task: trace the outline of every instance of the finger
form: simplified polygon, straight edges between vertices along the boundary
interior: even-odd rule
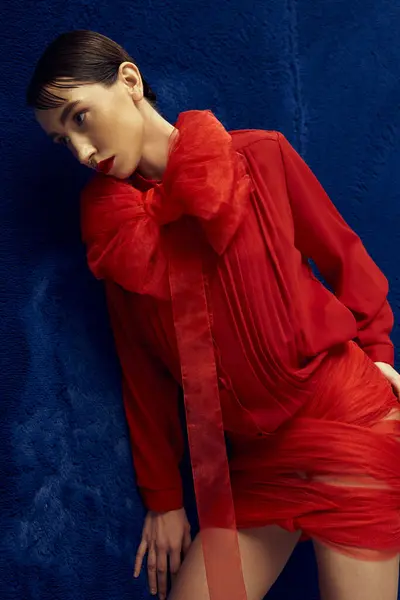
[[[179,549],[171,552],[169,559],[169,569],[170,567],[171,579],[173,583],[181,566],[181,550]]]
[[[396,378],[395,376],[392,382],[392,385],[397,396],[400,396],[400,376],[396,374]]]
[[[400,394],[400,377],[394,376],[389,376],[391,377],[387,377],[387,378],[390,383],[392,387],[392,389],[395,395],[399,396]]]
[[[190,530],[189,529],[185,530],[185,531],[182,548],[184,556],[186,556],[187,553],[190,547],[192,542]]]
[[[138,577],[140,573],[142,566],[144,557],[146,553],[148,546],[148,542],[144,539],[143,538],[139,546],[136,556],[134,570],[134,577]]]
[[[147,563],[150,592],[153,596],[157,594],[157,556],[154,542],[151,544],[148,551],[148,559]]]
[[[167,552],[158,550],[157,555],[157,574],[158,592],[160,600],[165,600],[167,593],[167,569],[168,565]]]

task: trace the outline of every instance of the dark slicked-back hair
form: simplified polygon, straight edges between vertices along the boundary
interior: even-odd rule
[[[135,62],[123,48],[111,39],[101,34],[87,30],[78,30],[62,34],[49,44],[38,62],[28,87],[26,97],[28,105],[39,110],[45,110],[59,107],[65,103],[65,99],[49,91],[48,86],[58,89],[78,87],[83,84],[90,84],[99,83],[105,86],[110,87],[116,82],[120,65],[124,62]],[[156,104],[156,96],[146,81],[142,78],[144,89],[144,95],[151,104]]]

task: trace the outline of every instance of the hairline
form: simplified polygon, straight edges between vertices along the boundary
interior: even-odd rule
[[[43,111],[57,109],[62,107],[66,104],[70,102],[69,99],[55,94],[54,90],[60,90],[77,89],[81,87],[92,85],[102,85],[105,87],[109,87],[113,84],[108,85],[104,82],[92,80],[93,81],[84,81],[67,77],[60,77],[49,81],[43,82],[39,90],[38,99],[43,91],[47,91],[53,97],[55,101],[61,101],[53,106],[49,106],[45,108],[40,108],[34,105],[33,107],[35,111]],[[66,80],[64,84],[60,83],[62,80]],[[53,88],[53,91],[50,89]]]

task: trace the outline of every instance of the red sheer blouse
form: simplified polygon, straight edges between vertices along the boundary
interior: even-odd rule
[[[130,430],[137,479],[146,507],[155,511],[166,511],[182,507],[182,488],[178,466],[182,452],[182,438],[177,405],[180,384],[198,409],[192,425],[198,432],[209,425],[215,405],[208,404],[210,395],[219,396],[224,431],[252,436],[273,431],[294,413],[312,393],[313,376],[330,347],[354,339],[374,361],[393,363],[393,347],[389,337],[394,318],[387,301],[388,283],[356,235],[343,220],[309,168],[279,132],[239,131],[229,134],[229,143],[240,160],[232,180],[243,193],[205,196],[188,181],[185,189],[185,173],[179,181],[170,164],[161,183],[149,182],[135,174],[132,187],[97,175],[82,194],[82,233],[88,248],[88,262],[96,276],[105,280],[110,315],[123,372],[124,401]],[[231,174],[222,172],[210,172],[205,168],[217,191]],[[327,290],[313,274],[309,262],[311,258],[334,293]],[[176,188],[178,182],[191,201],[182,208]],[[250,193],[244,194],[245,182],[250,183]],[[183,128],[185,116],[176,126]]]

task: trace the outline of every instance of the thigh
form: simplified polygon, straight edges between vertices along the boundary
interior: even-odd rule
[[[281,572],[299,540],[300,532],[290,533],[275,525],[266,527],[239,531],[239,544],[244,578],[247,592],[248,600],[262,600]],[[202,551],[200,539],[198,535],[193,543],[174,584],[169,600],[210,600],[209,596]]]
[[[318,566],[321,596],[322,600],[397,600],[398,596],[399,561],[398,557],[382,560],[368,560],[354,557],[321,544],[314,542]]]

